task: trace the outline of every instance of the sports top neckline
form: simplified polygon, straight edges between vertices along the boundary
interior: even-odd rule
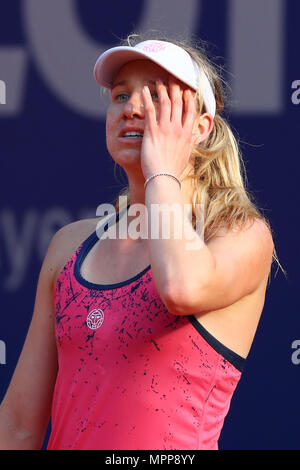
[[[87,280],[82,276],[80,271],[83,262],[89,252],[98,240],[101,244],[101,237],[106,230],[103,229],[107,226],[109,226],[110,222],[114,219],[115,215],[112,216],[96,230],[83,242],[82,247],[77,257],[74,268],[74,274],[77,281],[84,286],[90,289],[97,290],[106,290],[118,288],[131,283],[143,276],[146,272],[150,270],[151,264],[146,267],[142,271],[126,280],[115,283],[106,284],[96,283],[91,282]],[[125,211],[125,210],[116,212],[116,224],[119,220],[120,214],[122,215]],[[127,204],[126,212],[129,208],[130,204]]]

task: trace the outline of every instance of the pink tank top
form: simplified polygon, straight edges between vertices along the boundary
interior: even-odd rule
[[[245,359],[226,347],[215,338],[192,316],[177,316],[168,312],[159,295],[153,279],[150,265],[137,275],[125,281],[108,285],[90,283],[81,276],[80,267],[85,257],[104,231],[102,226],[102,233],[94,232],[86,239],[69,260],[60,274],[54,290],[54,300],[56,315],[56,332],[59,366],[52,405],[51,432],[47,449],[138,450],[185,450],[218,449],[218,440],[233,393],[240,378]]]

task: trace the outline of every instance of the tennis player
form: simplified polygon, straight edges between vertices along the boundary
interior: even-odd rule
[[[217,70],[202,50],[188,44],[156,36],[146,40],[138,35],[131,35],[128,43],[109,49],[98,58],[94,71],[95,79],[111,93],[106,120],[107,148],[114,162],[123,168],[128,178],[128,187],[119,195],[126,196],[126,204],[115,203],[116,214],[75,222],[60,229],[51,241],[40,273],[32,322],[18,363],[0,410],[0,448],[5,449],[41,449],[50,415],[52,427],[47,449],[164,450],[218,449],[218,440],[256,331],[263,308],[273,259],[277,259],[269,223],[251,200],[245,186],[242,162],[237,141],[222,114],[224,106],[224,87]],[[190,206],[192,217],[182,216],[185,229],[180,237],[175,237],[179,219],[169,217],[169,237],[151,237],[157,226],[151,214],[173,205],[181,215]],[[145,229],[139,233],[136,225],[135,236],[110,236],[125,222],[126,228],[138,221]],[[199,219],[203,221],[203,231],[196,230]],[[99,172],[100,160],[92,170]]]

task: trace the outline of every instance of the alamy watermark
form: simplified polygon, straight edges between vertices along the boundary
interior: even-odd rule
[[[295,90],[292,94],[291,99],[293,104],[295,105],[299,105],[300,103],[300,80],[294,80],[291,87],[294,91]]]
[[[0,105],[5,105],[6,103],[6,83],[2,80],[0,80]]]
[[[0,365],[5,365],[6,363],[6,345],[4,341],[0,340]]]
[[[299,365],[300,363],[300,340],[294,340],[291,345],[291,348],[295,350],[292,354],[291,357],[292,363],[295,365]]]
[[[130,205],[127,211],[124,210],[128,205],[127,196],[119,196],[120,217],[118,224],[118,235],[117,232],[116,221],[117,213],[113,204],[105,203],[98,206],[96,213],[97,216],[101,217],[105,216],[105,222],[110,221],[109,227],[104,231],[105,224],[102,219],[98,222],[96,231],[99,238],[124,239],[130,238],[135,240],[140,239],[186,239],[186,250],[197,250],[204,246],[204,217],[203,204],[195,204],[195,212],[196,230],[193,229],[193,217],[192,204],[183,204],[178,203],[168,204],[163,203],[157,204],[151,204],[150,211],[145,204],[138,203]],[[128,217],[135,217],[129,223],[128,222]]]

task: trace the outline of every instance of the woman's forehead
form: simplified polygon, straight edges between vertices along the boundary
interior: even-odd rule
[[[124,82],[132,78],[138,78],[147,81],[153,79],[162,79],[167,85],[170,74],[164,69],[155,63],[149,60],[134,60],[136,61],[131,61],[121,67],[116,76],[112,85],[115,86],[120,82]]]

